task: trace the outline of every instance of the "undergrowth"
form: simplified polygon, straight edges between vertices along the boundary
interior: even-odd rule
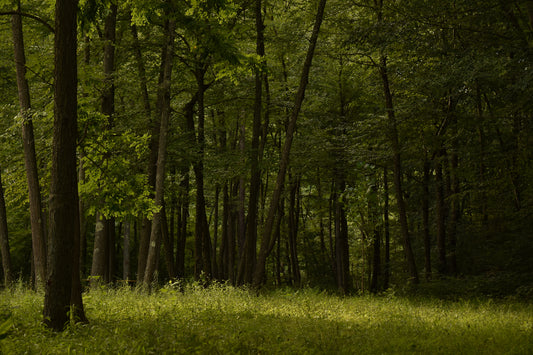
[[[89,291],[83,295],[89,324],[69,324],[64,332],[53,333],[42,325],[42,309],[43,295],[20,288],[0,292],[0,339],[0,353],[7,354],[262,354],[375,354],[392,353],[449,354],[453,353],[470,354],[533,354],[533,305],[524,302],[502,301],[450,301],[421,298],[401,298],[391,294],[383,296],[338,297],[310,289],[297,291],[286,289],[258,295],[245,289],[216,284],[206,288],[196,284],[180,287],[170,284],[158,291],[149,294],[126,288],[105,288]]]

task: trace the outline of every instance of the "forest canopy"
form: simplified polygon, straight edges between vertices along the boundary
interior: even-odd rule
[[[76,152],[79,199],[79,246],[81,279],[94,284],[130,281],[145,285],[179,279],[220,280],[236,285],[305,286],[337,290],[341,293],[374,292],[451,277],[482,277],[484,291],[533,294],[533,165],[533,1],[524,0],[320,0],[223,0],[107,1],[81,0],[77,11],[77,137]],[[19,278],[38,286],[46,279],[54,123],[54,72],[63,68],[54,68],[54,2],[49,0],[2,1],[0,5],[0,236],[3,284]]]

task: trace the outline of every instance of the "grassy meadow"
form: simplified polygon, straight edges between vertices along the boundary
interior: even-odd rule
[[[311,290],[281,290],[269,292],[258,296],[248,290],[219,285],[206,288],[196,285],[189,285],[179,290],[170,285],[150,295],[126,288],[92,290],[84,295],[84,301],[90,324],[72,324],[63,333],[55,333],[44,328],[41,322],[43,295],[20,287],[0,292],[0,345],[1,354],[261,354],[413,354],[533,354],[533,305],[524,302],[480,300],[448,301],[423,298],[405,298],[392,295],[382,296],[339,297]]]

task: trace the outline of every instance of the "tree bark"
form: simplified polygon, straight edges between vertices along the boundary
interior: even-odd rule
[[[127,283],[130,278],[130,266],[131,262],[130,257],[130,251],[131,229],[131,223],[129,219],[125,220],[123,225],[124,231],[123,230],[124,236],[123,234],[124,239],[123,244],[123,280]]]
[[[117,4],[110,4],[110,13],[106,16],[104,24],[104,35],[103,39],[104,43],[103,74],[104,72],[103,89],[101,99],[101,111],[107,118],[107,129],[111,129],[114,123],[115,103],[115,89],[114,78],[115,56],[116,28]],[[113,248],[114,240],[109,239],[112,237],[111,224],[114,232],[114,219],[109,219],[97,211],[98,216],[95,228],[95,236],[91,274],[91,284],[106,283],[112,281],[110,277],[114,255]]]
[[[388,169],[384,168],[383,176],[384,186],[384,202],[383,213],[384,227],[385,241],[384,272],[383,289],[386,290],[389,288],[389,283],[391,271],[390,254],[390,233],[389,210],[389,196]]]
[[[438,269],[439,273],[444,274],[447,272],[446,249],[446,210],[444,194],[444,185],[443,176],[442,159],[444,154],[441,150],[435,160],[435,175],[436,193],[435,200],[436,222],[436,233],[438,253]]]
[[[258,212],[258,204],[260,191],[261,173],[259,163],[262,158],[259,149],[260,147],[262,113],[263,69],[264,63],[261,62],[255,73],[255,87],[254,110],[250,162],[251,175],[250,182],[250,188],[248,206],[248,213],[246,225],[247,230],[245,235],[244,258],[244,283],[251,284],[252,282],[256,259]],[[265,55],[264,32],[264,27],[262,15],[262,0],[255,0],[256,47],[256,53],[262,61]]]
[[[93,254],[90,280],[91,286],[96,286],[102,283],[106,283],[110,280],[107,279],[107,266],[109,258],[108,253],[109,252],[108,245],[108,227],[109,225],[106,219],[102,216],[100,212],[96,213],[95,233],[93,249]]]
[[[0,255],[2,259],[2,264],[4,276],[4,286],[7,288],[11,286],[12,280],[12,268],[10,251],[9,244],[8,231],[7,216],[4,195],[4,191],[1,178],[1,167],[0,169]]]
[[[165,252],[164,256],[168,274],[169,279],[175,279],[174,258],[174,254],[172,238],[168,228],[168,217],[164,200],[163,205],[161,211],[161,228],[163,247]]]
[[[456,276],[458,271],[457,268],[456,252],[457,236],[457,226],[461,217],[459,200],[460,186],[459,179],[457,175],[458,165],[459,164],[457,153],[454,148],[450,154],[450,165],[449,163],[450,175],[450,212],[448,236],[449,236],[448,261],[448,265],[450,274]]]
[[[370,201],[369,210],[369,218],[371,219],[373,228],[372,245],[373,252],[371,262],[371,274],[370,291],[373,293],[377,293],[380,289],[380,281],[382,272],[381,263],[381,233],[379,219],[379,207],[376,197],[375,201]],[[377,195],[378,191],[377,183],[372,186],[372,193]]]
[[[151,190],[151,196],[153,197],[153,191],[155,191],[159,140],[159,133],[161,121],[161,115],[162,99],[161,94],[162,90],[158,90],[157,97],[156,113],[153,117],[148,98],[147,83],[146,78],[142,79],[145,74],[144,61],[140,52],[140,48],[137,41],[135,40],[137,33],[135,30],[134,38],[134,50],[137,62],[139,72],[143,101],[146,115],[149,117],[150,143],[150,150],[147,168],[148,181],[148,185]],[[142,223],[139,243],[137,273],[137,284],[140,285],[143,283],[149,247],[152,221],[144,215]],[[163,84],[165,63],[167,54],[167,46],[164,44],[162,49],[158,83],[160,88]],[[138,52],[135,48],[139,47]]]
[[[23,119],[22,131],[24,154],[24,159],[29,196],[30,208],[30,217],[32,236],[32,247],[36,287],[40,288],[44,286],[44,281],[46,278],[46,240],[44,230],[44,223],[42,217],[42,206],[34,138],[29,86],[25,76],[26,72],[26,64],[21,16],[17,14],[12,14],[12,29],[17,79],[18,94],[20,107],[20,113]],[[20,0],[17,2],[19,12],[21,11]]]
[[[159,134],[159,139],[154,202],[156,206],[162,208],[164,197],[165,168],[167,151],[167,140],[170,115],[170,94],[174,39],[175,33],[175,24],[174,20],[168,20],[166,24],[166,56],[164,62],[163,80],[161,87],[161,120]],[[154,280],[157,267],[157,261],[158,253],[161,243],[161,221],[162,215],[160,210],[154,214],[151,226],[150,240],[143,283],[148,290]]]
[[[344,295],[348,294],[351,292],[353,285],[349,269],[349,256],[348,229],[343,194],[346,187],[344,177],[338,171],[335,175],[335,184],[333,205],[334,211],[335,249],[335,264],[337,287],[339,292]]]
[[[300,112],[309,78],[309,73],[311,66],[321,25],[324,15],[326,0],[320,0],[317,11],[314,25],[308,49],[302,71],[299,87],[297,92],[293,109],[291,113],[289,124],[287,129],[286,138],[283,148],[280,164],[275,186],[269,208],[269,210],[263,231],[262,236],[261,244],[253,279],[253,283],[254,287],[259,287],[264,281],[266,269],[266,260],[273,246],[272,237],[272,233],[275,217],[279,202],[289,162],[289,157],[295,130],[296,130],[296,122]]]
[[[393,153],[393,161],[394,185],[397,204],[404,251],[406,258],[408,270],[411,280],[415,284],[419,283],[418,273],[414,256],[411,245],[411,238],[409,232],[407,216],[407,209],[403,194],[402,179],[402,174],[401,151],[399,141],[399,136],[393,103],[393,99],[390,87],[387,69],[387,64],[386,57],[382,54],[381,59],[380,71],[384,93],[387,113],[389,121],[389,138],[391,142]]]
[[[432,275],[431,260],[431,243],[429,221],[429,191],[430,169],[430,164],[427,157],[427,151],[426,154],[423,169],[423,186],[422,209],[422,217],[424,246],[425,258],[425,275],[426,281],[430,280]]]
[[[190,186],[189,179],[189,165],[182,171],[184,178],[180,185],[180,189],[178,211],[177,236],[176,259],[176,265],[175,269],[177,278],[181,278],[185,277],[185,248],[188,228],[187,228],[189,213],[189,190]]]
[[[49,265],[45,290],[44,309],[44,321],[47,326],[55,330],[62,330],[69,319],[69,310],[72,304],[72,300],[81,300],[81,288],[74,287],[79,279],[79,253],[72,252],[79,242],[79,223],[76,161],[77,117],[77,1],[65,0],[57,0],[55,7],[55,37],[54,41],[55,61],[55,75],[54,96],[55,110],[52,167],[49,208],[50,212],[50,232]],[[84,315],[81,301],[76,307],[76,315]]]
[[[290,193],[288,221],[288,229],[289,249],[293,283],[295,287],[300,287],[301,283],[301,273],[298,259],[297,240],[299,226],[300,206],[300,177],[295,176],[290,179]]]
[[[212,275],[211,254],[212,248],[206,212],[206,206],[204,186],[204,167],[205,133],[205,107],[204,102],[205,84],[204,82],[205,68],[197,68],[195,72],[197,82],[198,116],[197,141],[198,147],[198,159],[193,164],[193,169],[195,174],[197,187],[196,198],[196,218],[195,235],[197,259],[197,263],[195,273],[195,277],[199,277],[203,273],[205,277],[210,278]]]

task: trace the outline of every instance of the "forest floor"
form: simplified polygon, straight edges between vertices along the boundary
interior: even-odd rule
[[[63,333],[53,333],[42,325],[43,294],[30,291],[21,286],[0,292],[0,354],[254,354],[413,354],[533,354],[533,303],[522,301],[481,299],[446,300],[424,297],[401,297],[396,295],[340,297],[309,289],[269,291],[259,296],[247,290],[221,285],[214,285],[206,288],[194,284],[179,288],[170,284],[159,291],[148,294],[125,288],[91,290],[83,295],[89,324],[70,324]]]

